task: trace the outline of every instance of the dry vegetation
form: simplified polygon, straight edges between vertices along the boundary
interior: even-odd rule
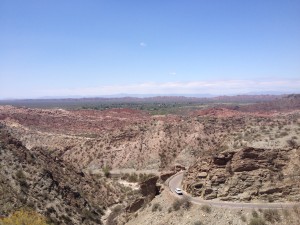
[[[17,211],[16,211],[6,218],[0,219],[0,225],[50,225],[50,224],[45,217],[35,212],[36,211],[28,210],[21,209]]]

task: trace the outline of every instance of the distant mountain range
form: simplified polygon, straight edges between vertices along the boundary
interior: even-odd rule
[[[181,96],[179,97],[196,98],[211,98],[220,97],[220,95],[216,95],[207,93],[201,94],[133,94],[122,93],[118,94],[107,95],[93,96],[82,96],[78,95],[58,96],[47,96],[36,98],[12,98],[0,99],[0,101],[5,100],[22,100],[27,99],[25,100],[32,99],[30,100],[36,99],[34,100],[51,99],[51,100],[58,99],[84,99],[105,98],[110,98],[108,99],[115,98],[144,98],[165,97],[176,97]],[[265,91],[263,92],[252,92],[236,94],[225,95],[223,96],[228,96],[232,97],[237,96],[253,96],[260,95],[258,96],[265,95],[277,95],[296,94],[296,93],[289,92],[275,91]]]

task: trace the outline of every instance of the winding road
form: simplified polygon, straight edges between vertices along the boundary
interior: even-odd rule
[[[183,191],[184,195],[189,197],[191,202],[195,204],[202,205],[208,205],[216,207],[229,208],[246,208],[253,209],[257,208],[264,209],[274,209],[291,208],[295,206],[300,206],[300,203],[252,203],[230,202],[226,202],[218,200],[204,200],[199,197],[193,197],[187,193]],[[181,188],[181,183],[184,175],[184,171],[183,171],[174,175],[168,179],[168,185],[170,190],[173,194],[175,196],[178,198],[182,198],[182,196],[176,194],[174,189],[178,187]]]

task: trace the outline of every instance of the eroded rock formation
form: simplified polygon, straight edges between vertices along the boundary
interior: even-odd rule
[[[225,151],[212,156],[200,158],[197,163],[188,169],[184,182],[184,188],[195,196],[200,196],[206,199],[232,200],[249,201],[257,199],[262,199],[268,201],[300,201],[300,185],[299,178],[300,174],[297,170],[297,166],[300,162],[300,149],[267,149],[246,147],[239,150],[233,151]]]

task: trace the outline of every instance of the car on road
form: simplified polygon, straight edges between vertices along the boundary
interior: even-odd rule
[[[181,189],[180,188],[176,188],[175,191],[178,195],[183,195],[183,193]]]

